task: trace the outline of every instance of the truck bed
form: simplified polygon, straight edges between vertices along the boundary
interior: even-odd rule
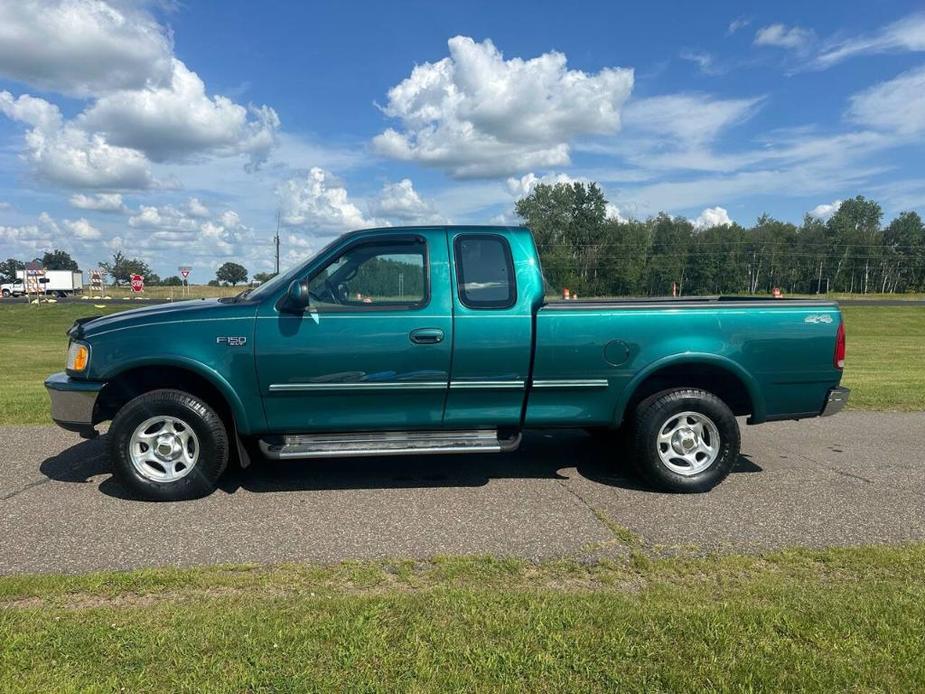
[[[526,419],[530,426],[551,426],[567,412],[567,419],[591,426],[603,421],[621,421],[626,399],[642,381],[668,368],[676,375],[690,375],[707,390],[713,381],[735,379],[751,394],[751,422],[819,415],[829,390],[838,384],[841,373],[833,364],[835,337],[841,318],[837,303],[826,299],[782,299],[746,296],[565,300],[550,301],[541,307],[536,316],[534,366]]]
[[[616,298],[606,298],[546,301],[540,310],[575,310],[628,309],[637,308],[732,307],[738,308],[751,307],[764,307],[782,305],[790,307],[801,306],[837,306],[837,302],[824,298],[816,299],[794,298],[777,298],[766,296],[719,296],[664,297]]]

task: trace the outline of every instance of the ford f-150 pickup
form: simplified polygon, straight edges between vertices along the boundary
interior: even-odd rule
[[[737,416],[747,416],[749,424],[833,414],[844,406],[849,391],[839,386],[845,359],[845,333],[839,306],[829,301],[717,297],[673,299],[548,301],[535,241],[526,227],[444,227],[369,229],[346,234],[301,265],[233,298],[185,301],[79,320],[70,328],[66,370],[45,380],[55,422],[91,438],[97,424],[111,419],[106,446],[117,478],[138,496],[166,501],[210,494],[231,459],[247,466],[253,458],[290,459],[510,451],[518,447],[523,430],[562,427],[626,433],[611,440],[625,442],[643,476],[660,489],[685,492],[706,491],[722,480],[736,464],[741,444]]]

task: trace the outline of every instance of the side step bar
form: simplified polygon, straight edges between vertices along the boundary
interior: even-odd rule
[[[477,429],[473,430],[428,431],[392,431],[282,435],[260,439],[259,446],[264,455],[272,459],[294,459],[437,454],[491,452],[506,452],[516,450],[522,440],[519,432],[503,439],[495,429]]]

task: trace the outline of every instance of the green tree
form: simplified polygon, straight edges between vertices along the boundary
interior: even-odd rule
[[[603,271],[601,249],[606,243],[606,199],[596,183],[576,183],[538,184],[529,195],[517,201],[515,211],[534,232],[538,249],[543,259],[547,279],[556,293],[565,287],[581,294],[599,293],[605,289],[606,283]]]
[[[16,281],[16,272],[24,269],[24,263],[13,258],[9,258],[1,263],[0,264],[0,281],[7,283],[11,283]]]
[[[669,214],[661,213],[650,222],[652,229],[652,237],[651,250],[647,267],[648,293],[656,295],[672,295],[672,286],[677,286],[679,294],[686,292],[686,279],[689,248],[693,233],[693,225],[683,218],[672,218]]]
[[[56,249],[50,252],[45,252],[41,260],[43,267],[47,270],[62,270],[79,271],[79,266],[66,251]]]
[[[162,286],[182,286],[183,282],[180,277],[174,275],[166,277],[162,282]]]
[[[264,272],[258,272],[253,275],[252,279],[257,282],[264,283],[276,276],[276,273]]]
[[[883,233],[885,250],[885,259],[880,291],[905,291],[925,288],[925,227],[921,218],[915,211],[903,212],[889,224]]]
[[[860,195],[852,199],[845,200],[827,224],[832,246],[833,255],[837,258],[833,275],[833,289],[852,292],[859,291],[868,292],[870,269],[872,262],[875,268],[879,261],[879,251],[881,247],[880,224],[882,217],[882,210],[879,204]]]
[[[651,242],[651,227],[650,223],[633,220],[623,221],[615,219],[608,219],[605,225],[604,242],[601,247],[597,265],[600,275],[596,285],[602,288],[602,293],[611,296],[625,296],[640,295],[646,293],[646,278],[648,258]]]
[[[99,262],[100,268],[104,270],[111,278],[113,285],[117,286],[129,283],[133,274],[137,274],[147,277],[152,274],[148,265],[142,260],[135,258],[126,258],[124,254],[120,251],[116,251],[113,255],[112,262]]]
[[[218,281],[228,283],[235,287],[237,283],[246,282],[248,276],[247,269],[242,265],[232,262],[226,262],[220,267],[216,273],[216,278]]]

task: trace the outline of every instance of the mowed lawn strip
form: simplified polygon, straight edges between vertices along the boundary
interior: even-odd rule
[[[849,406],[856,409],[912,411],[925,409],[925,307],[878,307],[848,306],[844,309],[848,334],[848,363],[843,382],[853,390]],[[48,398],[42,383],[46,375],[63,369],[67,342],[65,332],[75,318],[88,315],[113,313],[138,304],[132,303],[127,307],[121,302],[104,302],[107,308],[97,309],[89,302],[37,306],[20,304],[0,304],[0,410],[0,425],[50,423]]]
[[[853,409],[880,410],[925,410],[925,307],[863,307],[852,305],[842,307],[847,332],[847,363],[843,384],[852,389],[849,403]]]
[[[646,558],[599,564],[557,562],[540,565],[505,559],[439,559],[429,562],[384,562],[313,566],[249,567],[146,571],[69,577],[0,578],[0,690],[5,691],[119,690],[132,691],[278,691],[513,690],[524,691],[703,690],[921,691],[925,684],[925,547],[908,546],[783,552],[761,556]]]
[[[0,424],[51,424],[49,399],[42,384],[49,374],[64,370],[68,340],[66,332],[76,318],[91,315],[104,315],[127,309],[120,304],[113,305],[110,301],[104,309],[96,308],[89,302],[34,305],[9,303],[0,305]]]

